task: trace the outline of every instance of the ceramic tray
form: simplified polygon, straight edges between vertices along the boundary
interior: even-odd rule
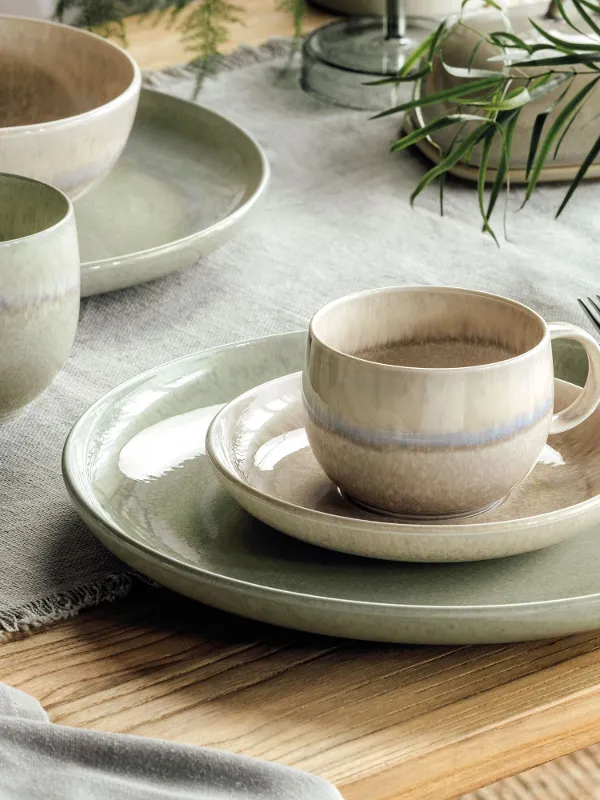
[[[143,374],[109,393],[92,407],[75,426],[65,446],[63,469],[67,486],[77,510],[100,540],[123,561],[171,589],[224,610],[288,627],[334,635],[393,642],[448,644],[498,642],[559,636],[600,627],[600,534],[593,529],[570,541],[534,553],[477,563],[424,565],[371,560],[314,547],[273,530],[249,516],[222,490],[205,454],[205,431],[222,404],[257,384],[302,368],[306,334],[295,333],[242,343],[186,357]],[[558,342],[557,375],[582,383],[586,361],[577,346]]]
[[[131,137],[117,165],[104,181],[75,204],[82,263],[82,295],[86,296],[118,289],[153,279],[194,264],[202,256],[214,250],[233,236],[266,189],[270,169],[262,149],[250,135],[218,114],[195,104],[150,90],[143,90]]]

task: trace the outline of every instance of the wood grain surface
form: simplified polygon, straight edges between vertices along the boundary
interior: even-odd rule
[[[127,31],[129,42],[129,50],[142,68],[160,68],[189,61],[191,57],[181,40],[181,34],[174,28],[170,28],[165,24],[155,25],[150,17],[134,17],[128,20]],[[278,9],[278,0],[238,0],[237,5],[243,9],[242,22],[229,26],[230,39],[222,49],[223,53],[231,52],[241,44],[258,45],[273,37],[290,36],[293,32],[291,14]],[[312,8],[307,8],[304,24],[305,31],[309,32],[335,18]]]
[[[600,740],[600,634],[587,634],[560,640],[512,645],[449,648],[377,645],[343,641],[287,631],[230,616],[156,588],[138,587],[131,599],[104,606],[42,632],[0,645],[0,679],[31,693],[43,703],[54,722],[222,748],[303,768],[334,781],[347,800],[445,800]]]
[[[340,641],[281,630],[236,618],[157,589],[139,586],[129,599],[100,607],[42,632],[0,644],[0,679],[41,699],[54,722],[222,748],[307,769],[336,783],[347,800],[445,800],[600,740],[600,632],[555,641],[484,647],[438,648],[388,646]],[[187,60],[177,33],[134,21],[129,29],[132,53],[143,67],[160,67]],[[229,50],[242,42],[256,44],[272,36],[291,34],[290,17],[274,9],[276,0],[240,0],[247,10],[245,28],[234,28]],[[311,10],[306,25],[311,29],[329,18]]]

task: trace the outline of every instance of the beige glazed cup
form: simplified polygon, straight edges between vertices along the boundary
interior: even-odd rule
[[[0,174],[0,422],[12,416],[29,403],[49,385],[66,361],[74,340],[78,319],[80,288],[80,265],[75,218],[71,202],[61,191],[37,181],[14,175]]]
[[[452,517],[479,513],[502,501],[532,470],[550,434],[566,431],[584,421],[600,402],[600,348],[588,333],[568,323],[547,324],[536,312],[512,300],[485,293],[445,287],[398,287],[360,293],[332,302],[315,314],[310,325],[303,388],[307,435],[311,448],[326,474],[349,498],[370,510],[407,517]],[[551,339],[571,338],[585,346],[590,367],[586,386],[576,401],[561,413],[553,415],[554,385]],[[426,362],[417,366],[398,366],[384,354],[416,344]],[[461,361],[462,351],[480,356],[476,364]]]

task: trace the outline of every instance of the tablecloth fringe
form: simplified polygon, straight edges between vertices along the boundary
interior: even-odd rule
[[[295,45],[294,39],[287,37],[278,37],[270,39],[262,45],[253,47],[244,45],[239,47],[231,54],[220,56],[215,66],[215,74],[252,66],[273,60],[290,56]],[[177,65],[160,70],[148,69],[144,71],[144,84],[150,88],[157,88],[169,81],[195,77],[195,68],[189,65]]]
[[[133,576],[126,574],[110,574],[95,582],[38,600],[33,601],[14,610],[0,611],[0,642],[12,634],[23,633],[77,615],[82,609],[121,598],[128,594],[133,584]]]
[[[121,598],[128,594],[132,587],[134,578],[157,585],[133,573],[110,574],[90,584],[41,599],[8,611],[0,611],[0,641],[77,615],[83,609]],[[274,38],[257,47],[241,46],[232,54],[221,57],[216,67],[216,73],[234,70],[290,56],[294,47],[294,40],[290,38]],[[187,78],[195,81],[194,69],[188,65],[180,65],[161,70],[144,70],[144,84],[151,88],[160,88],[174,82]]]

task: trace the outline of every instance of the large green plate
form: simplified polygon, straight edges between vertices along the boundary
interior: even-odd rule
[[[316,548],[278,533],[248,516],[219,486],[205,453],[205,431],[217,407],[254,385],[302,368],[305,333],[295,333],[251,341],[193,355],[162,366],[132,380],[103,397],[77,422],[65,446],[63,474],[75,507],[99,539],[121,559],[162,584],[192,598],[241,615],[294,628],[339,636],[398,642],[454,644],[511,641],[564,635],[600,626],[600,532],[594,529],[572,540],[535,553],[485,562],[456,564],[406,564],[365,559]],[[576,382],[584,380],[586,361],[577,345],[557,343],[557,376]]]
[[[82,263],[82,296],[115,290],[150,280],[194,264],[202,256],[210,253],[234,235],[265,191],[269,176],[268,162],[261,148],[250,135],[218,114],[195,104],[151,90],[143,90],[131,136],[118,163],[102,183],[75,203]]]

